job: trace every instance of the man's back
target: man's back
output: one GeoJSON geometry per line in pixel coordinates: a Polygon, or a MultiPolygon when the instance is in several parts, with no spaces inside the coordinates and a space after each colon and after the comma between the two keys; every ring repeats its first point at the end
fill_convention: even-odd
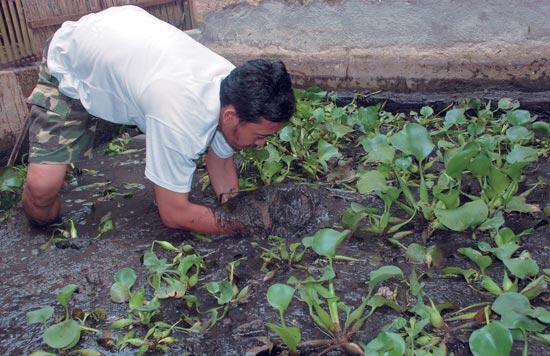
{"type": "MultiPolygon", "coordinates": [[[[109,121],[126,124],[137,124],[142,130],[146,130],[145,117],[156,112],[155,106],[174,106],[172,101],[177,101],[175,111],[185,110],[185,98],[174,98],[170,90],[177,88],[179,92],[198,97],[205,110],[203,114],[215,120],[219,106],[219,83],[235,66],[200,44],[178,29],[156,18],[140,8],[133,6],[121,6],[83,17],[77,22],[66,22],[54,35],[48,53],[48,69],[60,82],[60,91],[70,97],[80,100],[89,113],[109,121]],[[154,95],[157,102],[153,103],[143,97],[145,93],[154,95]],[[165,93],[157,96],[149,90],[153,87],[165,93]],[[163,82],[168,87],[163,90],[163,82]]],[[[168,113],[164,110],[160,119],[169,126],[178,124],[170,122],[179,119],[177,114],[168,113]]],[[[196,110],[197,102],[193,101],[193,109],[196,110]]]]}

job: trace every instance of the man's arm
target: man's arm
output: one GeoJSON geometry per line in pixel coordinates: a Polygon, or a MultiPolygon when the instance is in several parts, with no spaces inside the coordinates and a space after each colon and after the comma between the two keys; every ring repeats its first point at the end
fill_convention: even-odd
{"type": "Polygon", "coordinates": [[[222,221],[221,217],[216,217],[210,208],[190,202],[188,198],[188,193],[177,193],[155,185],[155,196],[161,219],[164,224],[168,227],[176,229],[181,229],[204,233],[229,234],[237,232],[238,228],[222,221]]]}
{"type": "Polygon", "coordinates": [[[222,203],[234,196],[239,192],[239,188],[237,174],[232,156],[226,159],[219,158],[210,146],[206,158],[206,164],[211,183],[214,191],[222,203]]]}

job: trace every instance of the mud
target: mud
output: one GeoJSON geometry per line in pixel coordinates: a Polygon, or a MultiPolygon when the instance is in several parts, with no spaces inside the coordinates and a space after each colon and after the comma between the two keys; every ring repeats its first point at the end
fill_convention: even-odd
{"type": "MultiPolygon", "coordinates": [[[[184,241],[192,245],[205,259],[205,268],[200,278],[198,286],[226,277],[225,265],[237,259],[244,258],[236,271],[236,283],[240,288],[249,285],[251,293],[246,303],[231,306],[226,317],[203,335],[174,334],[179,341],[169,354],[179,355],[186,352],[197,355],[240,355],[263,344],[256,338],[270,335],[264,323],[278,321],[278,313],[267,304],[266,293],[271,283],[286,282],[290,276],[304,278],[304,272],[291,266],[282,266],[270,281],[264,282],[265,273],[261,271],[260,250],[251,243],[268,248],[267,234],[275,234],[293,242],[323,226],[338,226],[341,214],[352,200],[370,206],[380,206],[378,199],[310,184],[283,184],[240,195],[229,202],[222,211],[237,220],[251,223],[254,234],[211,237],[210,241],[199,239],[188,233],[165,228],[160,221],[153,199],[152,185],[144,177],[144,141],[136,138],[131,145],[140,151],[115,157],[103,156],[101,147],[96,150],[96,158],[78,165],[80,169],[95,169],[99,175],[82,174],[78,179],[78,185],[67,186],[63,194],[63,217],[74,219],[80,237],[44,250],[40,247],[51,238],[48,232],[31,228],[26,221],[20,208],[15,209],[10,219],[0,227],[0,303],[2,311],[0,319],[0,353],[4,355],[20,355],[47,348],[41,339],[41,326],[26,326],[26,312],[43,305],[55,306],[57,316],[61,315],[61,308],[56,302],[56,289],[75,282],[80,288],[69,305],[88,311],[104,307],[108,313],[107,321],[91,324],[105,333],[109,331],[108,322],[127,315],[127,306],[111,303],[108,291],[116,270],[131,266],[138,274],[137,287],[146,286],[146,270],[141,263],[142,255],[156,238],[178,244],[184,241]],[[111,212],[116,229],[96,239],[99,221],[107,212],[111,212]],[[269,229],[259,221],[258,208],[264,207],[270,217],[269,229]],[[130,188],[125,188],[125,183],[143,184],[130,188]],[[123,193],[132,193],[132,197],[124,198],[123,193]]],[[[430,277],[423,279],[426,291],[437,303],[450,302],[458,308],[493,299],[490,295],[472,289],[460,278],[440,276],[440,269],[448,265],[472,267],[456,250],[460,247],[477,245],[480,240],[488,240],[489,236],[478,234],[475,241],[471,235],[438,231],[427,239],[427,245],[437,244],[442,251],[442,264],[436,267],[411,264],[399,248],[388,243],[384,237],[360,233],[343,243],[337,253],[358,259],[354,262],[336,261],[334,265],[337,276],[335,287],[344,302],[352,306],[358,305],[367,292],[368,273],[386,264],[398,265],[408,276],[414,268],[418,274],[426,272],[430,277]]],[[[524,247],[529,250],[541,268],[550,268],[550,227],[546,217],[517,214],[510,225],[517,232],[531,226],[535,231],[524,239],[524,247]]],[[[312,323],[303,304],[293,300],[286,315],[286,321],[302,329],[302,341],[326,337],[312,323]]],[[[399,314],[387,308],[381,308],[374,313],[353,340],[358,343],[367,342],[399,314]]],[[[177,321],[182,314],[193,314],[179,300],[164,300],[160,318],[166,321],[177,321]]],[[[106,355],[132,355],[136,350],[113,351],[99,344],[101,335],[84,333],[79,346],[93,348],[106,355]]],[[[468,355],[467,330],[461,331],[451,331],[447,347],[457,355],[468,355]]],[[[201,192],[199,179],[205,170],[198,170],[191,199],[217,208],[214,194],[209,190],[201,192]]],[[[216,305],[216,301],[202,287],[189,291],[199,297],[201,311],[216,305]]],[[[396,290],[398,302],[404,306],[411,302],[404,284],[392,282],[386,285],[396,290]]],[[[401,241],[405,244],[421,241],[425,225],[419,223],[412,226],[414,233],[401,241]]],[[[302,263],[314,272],[323,266],[314,253],[306,253],[302,263]]],[[[532,340],[529,345],[529,355],[547,355],[550,349],[532,340]]],[[[539,189],[531,194],[529,202],[548,202],[548,189],[539,189]]],[[[548,160],[534,169],[529,180],[548,173],[548,160]]],[[[502,265],[495,263],[487,271],[496,277],[502,265]]],[[[515,342],[514,354],[521,354],[521,342],[515,342]]],[[[534,305],[541,305],[547,294],[535,299],[534,305]]],[[[312,355],[321,350],[303,349],[303,354],[312,355]]],[[[461,322],[452,322],[448,327],[455,328],[461,322]]],[[[332,355],[343,354],[337,350],[332,355]]]]}

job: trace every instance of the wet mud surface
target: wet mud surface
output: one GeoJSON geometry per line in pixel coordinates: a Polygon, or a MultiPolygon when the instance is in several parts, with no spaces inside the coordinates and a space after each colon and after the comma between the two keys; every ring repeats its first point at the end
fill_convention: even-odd
{"type": "MultiPolygon", "coordinates": [[[[81,174],[78,184],[66,187],[62,195],[64,217],[75,221],[80,237],[44,250],[40,247],[51,238],[48,232],[31,228],[22,214],[21,208],[15,209],[11,218],[0,227],[0,306],[0,354],[5,355],[23,355],[39,349],[48,349],[41,339],[42,329],[38,324],[27,326],[25,314],[41,305],[55,306],[57,317],[63,313],[56,301],[56,290],[71,282],[80,286],[69,305],[88,311],[98,308],[106,308],[109,322],[127,315],[127,304],[113,304],[108,294],[115,272],[122,267],[132,267],[138,274],[137,287],[145,286],[150,299],[152,292],[145,281],[146,270],[141,261],[143,254],[154,240],[166,240],[175,244],[190,243],[205,259],[205,267],[200,276],[198,286],[227,277],[225,266],[232,261],[243,258],[236,270],[235,280],[240,289],[248,285],[252,291],[246,303],[231,306],[226,317],[203,335],[174,334],[178,341],[169,354],[180,355],[186,352],[197,355],[241,355],[263,344],[256,338],[270,335],[264,323],[279,321],[278,313],[267,304],[266,293],[271,283],[286,282],[290,276],[305,278],[305,272],[291,266],[282,266],[269,281],[264,281],[259,246],[269,248],[267,234],[276,234],[293,243],[323,227],[338,226],[342,214],[352,201],[379,208],[379,200],[343,191],[306,184],[283,184],[240,195],[228,203],[224,211],[253,224],[256,233],[231,237],[217,236],[205,241],[185,232],[165,228],[160,221],[153,199],[152,185],[144,177],[144,141],[137,139],[132,144],[138,151],[131,154],[112,157],[103,156],[101,148],[96,151],[96,158],[82,163],[78,168],[98,170],[98,175],[81,174]],[[100,219],[110,211],[116,229],[96,239],[100,219]],[[258,223],[258,206],[266,206],[272,218],[268,231],[262,231],[263,223],[258,223]],[[132,198],[119,195],[128,192],[132,192],[132,198]],[[126,183],[138,183],[129,187],[126,183]]],[[[337,276],[335,283],[336,291],[345,303],[356,307],[367,293],[368,273],[383,265],[392,264],[400,267],[408,277],[413,268],[419,274],[426,272],[431,276],[424,279],[426,293],[437,303],[451,303],[459,309],[475,303],[494,300],[493,296],[472,289],[459,277],[441,277],[441,268],[447,266],[474,267],[456,251],[459,247],[476,246],[479,241],[488,241],[490,237],[479,233],[474,241],[470,233],[465,234],[437,231],[426,240],[427,245],[435,244],[442,250],[442,261],[436,266],[416,265],[407,260],[399,248],[388,243],[384,237],[360,233],[345,241],[338,250],[338,254],[356,258],[355,262],[335,261],[334,266],[337,276]]],[[[515,232],[534,227],[534,232],[523,239],[523,248],[528,249],[541,268],[550,268],[550,226],[546,217],[518,214],[511,217],[511,227],[515,232]]],[[[301,327],[302,340],[325,338],[308,317],[306,306],[294,300],[285,315],[287,322],[301,327]]],[[[376,336],[382,327],[399,315],[388,308],[379,308],[353,338],[356,343],[367,342],[376,336]]],[[[470,333],[456,328],[460,323],[449,323],[448,350],[456,355],[469,355],[467,340],[470,333]]],[[[163,300],[160,319],[175,322],[184,314],[191,313],[180,300],[163,300]]],[[[132,355],[136,349],[127,348],[122,351],[108,350],[98,343],[99,334],[84,333],[79,346],[95,349],[106,355],[132,355]]],[[[202,192],[196,175],[191,200],[217,207],[215,198],[209,190],[202,192]]],[[[404,306],[411,302],[405,284],[390,282],[386,285],[396,292],[398,303],[404,306]]],[[[216,305],[216,301],[202,288],[196,287],[189,291],[198,297],[203,310],[216,305]]],[[[313,273],[325,264],[309,251],[301,262],[313,273]]],[[[528,202],[546,204],[550,198],[548,188],[532,192],[528,202]]],[[[406,245],[422,241],[422,223],[414,225],[414,234],[400,241],[406,245]]],[[[542,355],[550,353],[542,344],[532,341],[529,345],[529,355],[542,355]]],[[[550,170],[547,161],[534,169],[528,180],[534,180],[541,175],[547,175],[550,170]]],[[[495,263],[487,271],[495,277],[502,271],[501,264],[495,263]]],[[[107,321],[91,324],[102,332],[110,331],[107,321]]],[[[550,298],[547,292],[534,300],[533,304],[541,305],[550,298]]],[[[521,354],[521,342],[515,342],[514,354],[521,354]]],[[[303,349],[303,354],[318,354],[319,349],[303,349]]],[[[330,355],[344,354],[337,350],[330,355]]]]}

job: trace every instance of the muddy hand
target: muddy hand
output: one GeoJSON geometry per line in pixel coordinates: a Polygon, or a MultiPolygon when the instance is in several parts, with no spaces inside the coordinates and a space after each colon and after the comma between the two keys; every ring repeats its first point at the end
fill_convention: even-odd
{"type": "Polygon", "coordinates": [[[269,210],[269,205],[264,201],[253,200],[245,203],[241,202],[234,204],[231,201],[227,204],[221,207],[214,209],[214,214],[216,218],[217,222],[220,226],[229,227],[236,233],[240,233],[251,236],[265,236],[269,234],[272,224],[272,219],[269,210]]]}

